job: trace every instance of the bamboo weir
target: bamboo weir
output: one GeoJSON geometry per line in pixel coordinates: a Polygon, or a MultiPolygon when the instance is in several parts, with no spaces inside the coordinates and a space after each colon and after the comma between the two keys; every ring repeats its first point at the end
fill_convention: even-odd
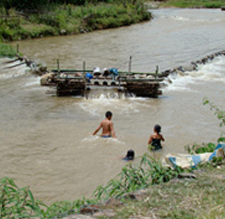
{"type": "Polygon", "coordinates": [[[50,73],[44,75],[41,79],[41,84],[44,86],[56,87],[56,96],[81,96],[88,97],[88,93],[93,89],[107,88],[111,88],[115,89],[119,92],[122,92],[126,95],[132,95],[140,97],[149,97],[156,98],[163,93],[160,89],[160,84],[168,74],[162,73],[158,73],[158,66],[156,72],[152,73],[132,72],[130,70],[126,72],[124,71],[119,71],[115,68],[107,69],[100,70],[100,68],[95,68],[92,70],[86,70],[84,67],[82,70],[70,69],[52,69],[50,73]]]}

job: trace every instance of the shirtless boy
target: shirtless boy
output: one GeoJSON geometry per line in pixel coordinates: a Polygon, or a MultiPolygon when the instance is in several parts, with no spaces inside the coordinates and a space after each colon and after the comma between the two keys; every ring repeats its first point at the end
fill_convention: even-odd
{"type": "Polygon", "coordinates": [[[95,135],[102,127],[102,135],[100,135],[104,138],[107,138],[112,137],[116,138],[114,129],[113,124],[111,120],[113,114],[111,113],[113,112],[108,111],[105,113],[105,117],[107,117],[102,121],[101,122],[98,128],[94,131],[93,135],[95,135]]]}

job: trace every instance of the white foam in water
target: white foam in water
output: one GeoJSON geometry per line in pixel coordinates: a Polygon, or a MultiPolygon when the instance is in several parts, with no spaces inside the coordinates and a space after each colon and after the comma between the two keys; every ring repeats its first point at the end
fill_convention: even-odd
{"type": "Polygon", "coordinates": [[[205,65],[202,64],[198,66],[198,71],[194,71],[186,72],[182,75],[177,74],[179,75],[173,76],[175,75],[169,75],[167,79],[169,80],[165,80],[167,87],[163,89],[172,90],[186,90],[190,91],[187,85],[206,81],[217,81],[225,83],[225,57],[217,57],[211,62],[204,64],[205,65]]]}
{"type": "Polygon", "coordinates": [[[99,118],[102,118],[106,111],[110,109],[112,111],[118,111],[122,114],[130,115],[132,113],[139,113],[140,111],[140,105],[147,108],[151,108],[151,105],[143,101],[145,99],[146,101],[146,98],[135,98],[129,99],[130,98],[126,99],[84,99],[80,102],[76,104],[86,112],[99,118]]]}
{"type": "Polygon", "coordinates": [[[187,86],[188,84],[193,83],[194,83],[193,78],[189,76],[184,75],[186,76],[177,75],[177,76],[175,79],[174,77],[169,75],[167,80],[165,82],[167,86],[167,87],[163,89],[167,90],[171,90],[186,91],[190,91],[190,90],[187,86]]]}
{"type": "Polygon", "coordinates": [[[30,68],[25,65],[21,65],[17,66],[16,65],[22,63],[18,61],[13,63],[9,63],[3,64],[6,62],[12,60],[10,59],[1,59],[0,67],[1,71],[0,75],[0,79],[7,79],[11,78],[20,77],[28,74],[30,68]],[[17,67],[15,67],[12,66],[16,66],[17,67]],[[13,67],[13,68],[9,68],[11,67],[13,67]]]}
{"type": "Polygon", "coordinates": [[[223,57],[219,57],[213,60],[213,62],[209,63],[208,63],[204,65],[199,66],[199,70],[195,72],[194,71],[191,75],[197,79],[205,81],[217,81],[224,82],[225,84],[225,58],[223,57]]]}
{"type": "Polygon", "coordinates": [[[121,144],[125,145],[125,142],[118,140],[118,138],[103,138],[99,135],[91,135],[87,137],[86,137],[80,141],[85,142],[90,142],[92,143],[98,141],[98,142],[101,141],[109,141],[113,142],[117,144],[121,144]]]}
{"type": "Polygon", "coordinates": [[[32,78],[32,81],[31,82],[27,82],[25,85],[25,86],[30,87],[31,86],[40,85],[40,78],[36,77],[38,78],[32,78]]]}
{"type": "Polygon", "coordinates": [[[174,16],[173,18],[174,20],[185,21],[189,21],[191,19],[187,18],[178,16],[174,16]]]}

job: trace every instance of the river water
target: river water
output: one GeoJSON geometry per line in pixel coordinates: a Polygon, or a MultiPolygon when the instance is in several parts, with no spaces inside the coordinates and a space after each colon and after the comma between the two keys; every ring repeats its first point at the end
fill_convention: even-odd
{"type": "MultiPolygon", "coordinates": [[[[127,150],[134,149],[137,157],[148,151],[147,142],[154,125],[158,123],[162,126],[162,133],[165,139],[164,149],[157,153],[161,157],[168,153],[184,153],[184,146],[188,144],[207,142],[216,142],[222,131],[219,127],[219,122],[208,107],[202,104],[203,98],[207,97],[221,109],[225,109],[225,56],[215,58],[212,62],[199,66],[199,71],[185,72],[185,74],[170,78],[172,83],[163,88],[163,93],[158,99],[144,98],[118,98],[118,94],[111,90],[105,90],[101,92],[94,91],[90,99],[75,97],[56,97],[45,93],[49,88],[39,86],[40,78],[29,73],[23,65],[12,69],[3,69],[10,65],[1,64],[8,59],[1,59],[0,72],[0,90],[1,94],[0,105],[0,137],[1,141],[0,154],[1,177],[6,176],[14,178],[19,186],[29,185],[35,197],[49,204],[55,201],[64,200],[75,200],[84,196],[89,197],[98,185],[103,185],[118,174],[125,163],[119,158],[125,155],[127,150]],[[107,110],[112,110],[117,139],[103,139],[98,136],[91,136],[92,132],[96,129],[107,110]]],[[[196,61],[225,48],[224,38],[225,34],[225,13],[218,9],[161,9],[153,10],[154,20],[136,25],[73,36],[55,37],[15,42],[11,45],[19,44],[20,51],[29,58],[47,65],[49,69],[56,68],[56,60],[60,59],[60,68],[82,68],[84,60],[88,70],[96,66],[101,68],[108,67],[115,67],[121,70],[127,70],[129,58],[132,55],[132,71],[153,72],[158,64],[160,71],[180,66],[188,66],[191,61],[196,61]]]]}

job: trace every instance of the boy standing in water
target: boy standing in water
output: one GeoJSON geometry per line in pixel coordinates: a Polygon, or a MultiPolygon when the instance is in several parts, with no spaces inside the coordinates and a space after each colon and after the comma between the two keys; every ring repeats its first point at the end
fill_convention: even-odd
{"type": "Polygon", "coordinates": [[[104,138],[107,138],[111,137],[116,138],[114,129],[113,124],[111,120],[112,118],[112,114],[113,116],[112,112],[108,111],[105,113],[105,117],[106,117],[100,124],[98,128],[94,131],[93,135],[95,135],[102,127],[102,135],[100,135],[104,138]]]}
{"type": "Polygon", "coordinates": [[[165,141],[163,136],[160,134],[161,130],[161,126],[159,125],[155,125],[154,128],[153,132],[154,130],[154,132],[150,137],[148,141],[148,145],[152,146],[151,147],[151,150],[157,150],[162,149],[161,143],[161,139],[163,141],[165,141]]]}

